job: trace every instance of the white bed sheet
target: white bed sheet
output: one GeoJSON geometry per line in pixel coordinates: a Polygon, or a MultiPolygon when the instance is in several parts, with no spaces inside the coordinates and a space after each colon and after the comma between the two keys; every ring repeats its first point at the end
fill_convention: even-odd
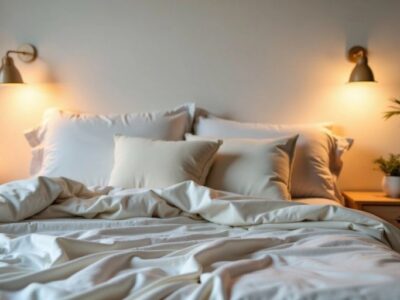
{"type": "Polygon", "coordinates": [[[190,183],[184,183],[167,189],[134,193],[130,191],[108,191],[103,194],[92,194],[76,183],[43,178],[37,181],[21,183],[26,191],[14,188],[12,192],[0,191],[4,201],[0,203],[0,222],[11,201],[14,208],[10,213],[15,218],[34,211],[32,201],[41,199],[47,205],[35,218],[0,225],[0,299],[6,299],[250,299],[398,299],[400,295],[400,231],[378,219],[338,206],[312,206],[280,201],[245,199],[209,190],[190,183]],[[24,208],[26,198],[31,205],[24,208]]]}

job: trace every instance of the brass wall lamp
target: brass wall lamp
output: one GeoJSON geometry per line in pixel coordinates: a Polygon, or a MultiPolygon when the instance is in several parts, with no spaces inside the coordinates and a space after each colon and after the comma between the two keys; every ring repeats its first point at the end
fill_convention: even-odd
{"type": "Polygon", "coordinates": [[[37,49],[33,45],[29,44],[24,44],[16,50],[10,50],[6,52],[6,54],[2,59],[2,64],[0,70],[0,84],[19,84],[24,83],[21,75],[19,71],[16,67],[13,58],[9,56],[12,54],[17,54],[20,60],[27,63],[34,61],[37,57],[37,49]]]}
{"type": "Polygon", "coordinates": [[[367,54],[367,50],[363,47],[359,46],[353,46],[348,52],[348,59],[352,62],[356,63],[356,65],[352,71],[348,82],[375,82],[374,74],[368,64],[367,54]]]}

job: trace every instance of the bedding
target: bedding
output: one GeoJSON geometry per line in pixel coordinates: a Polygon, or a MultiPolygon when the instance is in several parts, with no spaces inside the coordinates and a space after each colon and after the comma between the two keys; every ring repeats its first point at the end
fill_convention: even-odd
{"type": "Polygon", "coordinates": [[[343,198],[337,185],[337,179],[340,173],[342,166],[341,156],[352,146],[352,139],[341,138],[333,135],[329,128],[329,124],[301,125],[282,125],[258,123],[246,123],[222,119],[214,117],[199,117],[195,125],[195,134],[204,137],[212,137],[221,139],[228,138],[235,138],[264,139],[281,137],[295,134],[299,134],[299,138],[297,142],[293,168],[293,173],[291,183],[291,193],[293,197],[313,197],[326,198],[342,202],[343,198]]]}
{"type": "Polygon", "coordinates": [[[114,165],[111,175],[110,182],[110,186],[129,188],[153,188],[166,187],[184,181],[191,180],[199,184],[203,185],[222,141],[164,141],[122,136],[115,136],[114,165]]]}
{"type": "Polygon", "coordinates": [[[306,204],[313,205],[329,205],[342,206],[342,204],[334,200],[323,198],[292,198],[292,201],[306,204]]]}
{"type": "MultiPolygon", "coordinates": [[[[296,143],[298,135],[290,137],[264,140],[258,139],[224,139],[222,144],[218,151],[210,172],[207,177],[205,185],[214,189],[226,191],[243,195],[259,197],[266,197],[270,199],[285,200],[291,200],[290,189],[290,179],[296,143]]],[[[187,141],[212,140],[217,140],[186,134],[185,136],[187,141]]]]}
{"type": "Polygon", "coordinates": [[[46,112],[41,125],[25,133],[25,137],[32,148],[31,175],[64,176],[83,182],[88,185],[96,185],[103,186],[108,184],[113,163],[113,152],[114,148],[113,137],[116,134],[162,140],[183,140],[185,133],[191,131],[195,108],[195,104],[186,104],[174,109],[161,112],[151,112],[118,114],[110,115],[79,113],[55,109],[51,109],[46,112]]]}
{"type": "Polygon", "coordinates": [[[188,181],[162,189],[126,189],[106,187],[90,190],[80,183],[64,178],[39,177],[0,186],[0,278],[0,299],[233,299],[398,299],[400,295],[400,231],[390,224],[372,215],[333,205],[306,205],[291,201],[274,201],[264,198],[251,198],[210,189],[188,181]]]}

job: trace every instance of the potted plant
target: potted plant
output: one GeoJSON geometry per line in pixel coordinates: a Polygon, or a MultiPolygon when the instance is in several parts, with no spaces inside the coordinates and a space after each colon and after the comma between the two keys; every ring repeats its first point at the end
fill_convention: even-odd
{"type": "Polygon", "coordinates": [[[400,197],[400,154],[389,154],[389,158],[380,157],[373,162],[378,165],[379,169],[385,174],[382,181],[382,187],[384,192],[390,197],[395,198],[400,197]]]}

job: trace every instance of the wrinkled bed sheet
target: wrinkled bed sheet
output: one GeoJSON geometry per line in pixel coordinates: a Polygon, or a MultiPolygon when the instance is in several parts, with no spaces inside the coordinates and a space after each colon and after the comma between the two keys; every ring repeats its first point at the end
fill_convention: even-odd
{"type": "Polygon", "coordinates": [[[374,216],[334,205],[307,205],[293,202],[251,198],[211,190],[188,181],[165,189],[145,190],[127,190],[107,188],[90,190],[81,184],[67,179],[41,177],[0,186],[0,282],[0,299],[274,299],[400,299],[400,230],[374,216]]]}

